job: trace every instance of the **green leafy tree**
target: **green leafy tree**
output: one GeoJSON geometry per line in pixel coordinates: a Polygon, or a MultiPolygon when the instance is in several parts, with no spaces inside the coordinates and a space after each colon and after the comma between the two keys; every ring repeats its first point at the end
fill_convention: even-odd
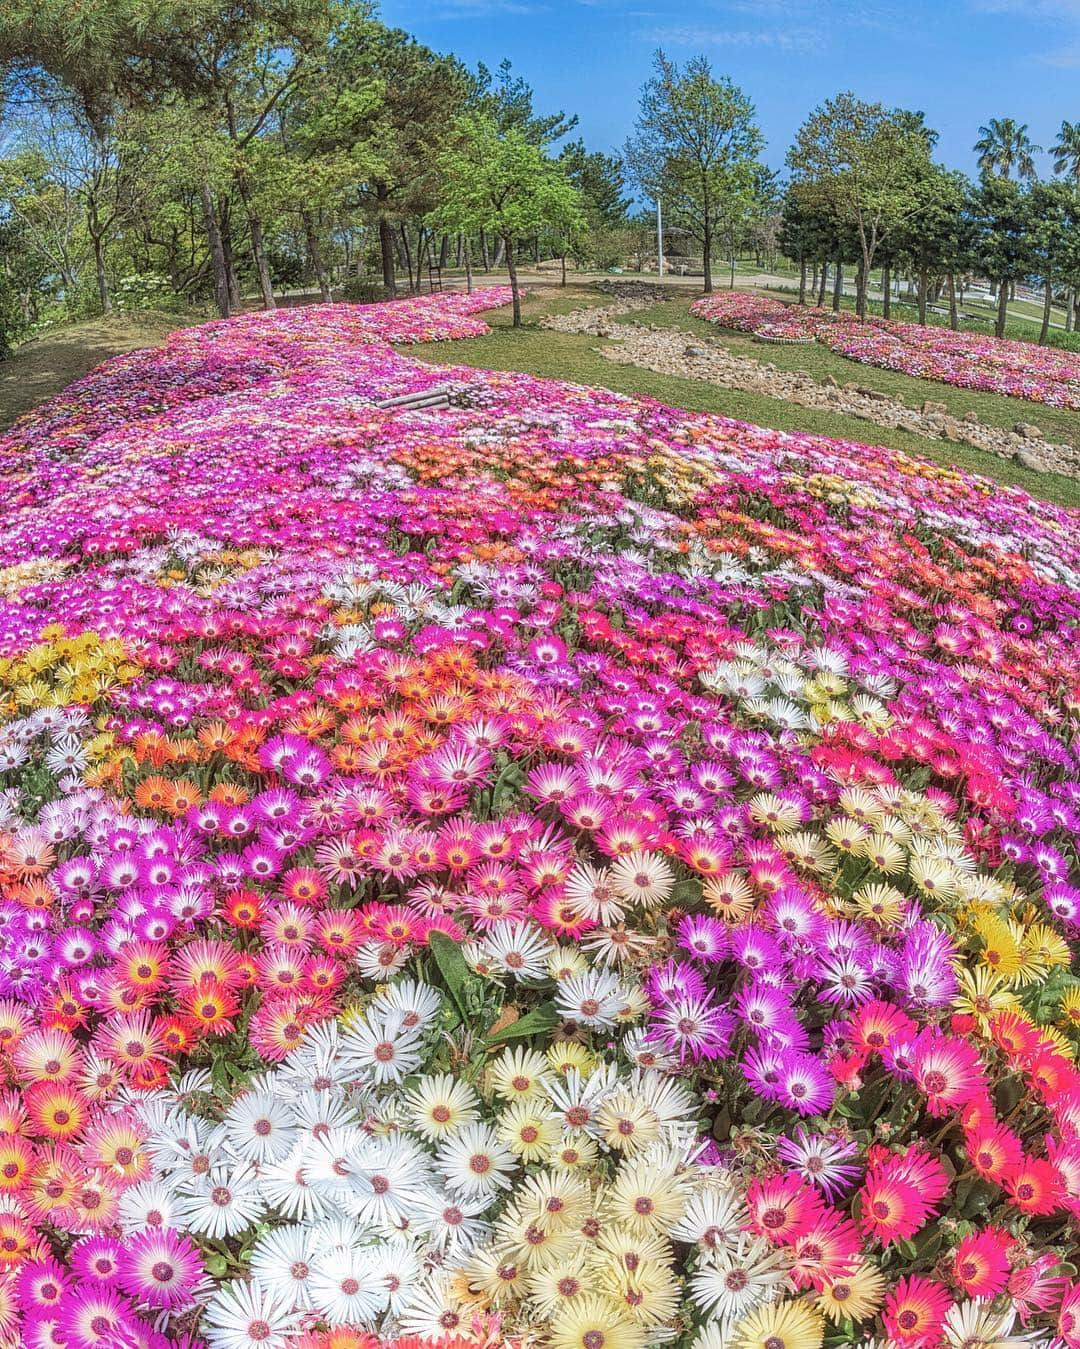
{"type": "Polygon", "coordinates": [[[715,78],[705,56],[692,57],[682,69],[658,50],[654,58],[655,75],[643,86],[635,134],[626,144],[626,160],[635,181],[646,195],[665,204],[673,221],[688,230],[702,246],[705,292],[713,290],[712,268],[714,240],[730,228],[733,217],[751,199],[756,157],[763,145],[751,100],[727,78],[715,78]]]}
{"type": "Polygon", "coordinates": [[[971,201],[971,217],[974,235],[973,258],[982,273],[996,281],[998,286],[998,308],[995,330],[997,337],[1004,337],[1009,290],[1012,284],[1038,270],[1030,199],[1021,184],[1003,175],[986,175],[971,201]]]}
{"type": "Polygon", "coordinates": [[[353,166],[352,200],[377,223],[384,288],[389,295],[396,290],[395,226],[405,219],[426,215],[437,203],[440,158],[463,108],[469,87],[468,73],[455,58],[438,55],[400,30],[386,28],[362,14],[348,13],[333,35],[325,83],[305,100],[299,137],[310,156],[337,157],[353,166]]]}
{"type": "Polygon", "coordinates": [[[860,265],[857,276],[857,312],[865,318],[868,280],[879,250],[893,234],[926,210],[931,197],[918,186],[931,178],[932,135],[919,114],[861,101],[849,92],[838,95],[815,110],[799,130],[787,160],[798,181],[816,184],[840,225],[849,227],[858,237],[860,265]]]}
{"type": "Polygon", "coordinates": [[[1071,123],[1063,119],[1057,140],[1050,150],[1053,159],[1053,168],[1055,173],[1075,180],[1080,181],[1080,121],[1071,123]]]}
{"type": "Polygon", "coordinates": [[[445,149],[441,161],[443,184],[442,201],[435,218],[442,227],[469,232],[487,229],[503,240],[513,297],[513,326],[521,325],[520,293],[516,266],[515,241],[548,229],[569,235],[582,225],[581,195],[569,180],[562,167],[515,126],[503,131],[489,115],[474,113],[460,120],[453,142],[445,149]]]}
{"type": "Polygon", "coordinates": [[[1072,181],[1053,181],[1032,184],[1028,194],[1028,210],[1031,223],[1033,271],[1043,286],[1044,299],[1039,344],[1044,345],[1049,338],[1054,288],[1056,284],[1075,281],[1080,251],[1077,238],[1080,233],[1080,187],[1072,181]]]}
{"type": "Polygon", "coordinates": [[[1034,155],[1041,152],[1041,147],[1033,143],[1029,137],[1027,124],[1018,123],[1012,118],[991,118],[986,125],[979,128],[979,136],[974,146],[980,171],[985,174],[1009,178],[1015,170],[1019,179],[1028,180],[1036,178],[1034,155]]]}
{"type": "Polygon", "coordinates": [[[484,114],[494,122],[501,132],[517,130],[530,142],[539,146],[548,146],[562,139],[577,126],[578,118],[560,111],[544,115],[536,114],[533,103],[534,91],[523,77],[514,75],[511,62],[505,58],[493,74],[482,62],[470,81],[469,110],[484,114]]]}
{"type": "Polygon", "coordinates": [[[955,273],[962,267],[970,249],[970,233],[965,212],[971,186],[963,174],[934,165],[931,172],[918,180],[912,188],[920,202],[920,209],[913,214],[907,226],[896,233],[891,241],[897,255],[906,259],[918,277],[919,322],[926,324],[927,304],[932,276],[947,277],[950,297],[950,323],[954,328],[958,326],[955,299],[955,273]]]}

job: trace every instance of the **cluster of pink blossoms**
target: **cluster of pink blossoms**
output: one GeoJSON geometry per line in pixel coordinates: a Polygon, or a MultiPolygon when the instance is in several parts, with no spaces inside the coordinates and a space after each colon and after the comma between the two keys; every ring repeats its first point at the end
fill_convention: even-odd
{"type": "Polygon", "coordinates": [[[1080,410],[1080,355],[1023,341],[999,339],[975,333],[871,317],[861,321],[850,312],[796,306],[762,296],[732,291],[715,293],[692,303],[691,312],[721,326],[768,337],[812,338],[854,361],[968,389],[1007,395],[1055,407],[1080,410]]]}

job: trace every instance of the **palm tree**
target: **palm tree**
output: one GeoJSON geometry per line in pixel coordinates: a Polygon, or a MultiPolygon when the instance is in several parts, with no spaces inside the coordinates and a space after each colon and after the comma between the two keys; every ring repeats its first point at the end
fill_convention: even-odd
{"type": "Polygon", "coordinates": [[[1041,147],[1034,144],[1028,136],[1028,124],[1018,124],[1012,118],[994,119],[978,129],[980,134],[974,148],[979,157],[978,162],[980,170],[1008,178],[1015,167],[1020,179],[1030,179],[1037,176],[1033,156],[1041,151],[1041,147]]]}
{"type": "Polygon", "coordinates": [[[1050,152],[1053,156],[1053,167],[1055,173],[1080,181],[1080,122],[1063,121],[1057,142],[1051,148],[1050,152]]]}

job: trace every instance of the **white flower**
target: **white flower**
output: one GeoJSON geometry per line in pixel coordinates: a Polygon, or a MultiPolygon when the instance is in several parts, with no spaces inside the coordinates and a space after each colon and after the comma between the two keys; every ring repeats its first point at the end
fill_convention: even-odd
{"type": "Polygon", "coordinates": [[[421,1198],[413,1215],[413,1222],[418,1232],[422,1233],[432,1246],[449,1254],[466,1253],[489,1238],[491,1230],[490,1224],[481,1220],[481,1216],[489,1206],[489,1199],[485,1194],[474,1198],[454,1197],[432,1191],[421,1198]]]}
{"type": "Polygon", "coordinates": [[[669,898],[674,888],[675,874],[670,863],[662,854],[636,851],[617,858],[611,869],[611,881],[616,893],[631,905],[651,907],[664,902],[669,898]]]}
{"type": "Polygon", "coordinates": [[[407,1030],[422,1030],[434,1020],[443,1004],[439,992],[426,983],[410,979],[402,979],[378,990],[372,1006],[374,1010],[399,1013],[401,1026],[407,1030]]]}
{"type": "Polygon", "coordinates": [[[343,1033],[341,1043],[343,1068],[347,1077],[369,1081],[379,1086],[400,1082],[420,1066],[419,1031],[402,1029],[401,1014],[395,1010],[386,1013],[372,1009],[368,1020],[351,1027],[343,1033]]]}
{"type": "Polygon", "coordinates": [[[207,1304],[200,1322],[200,1329],[211,1349],[285,1349],[291,1336],[299,1330],[299,1318],[288,1305],[287,1299],[273,1295],[253,1284],[241,1282],[231,1282],[220,1287],[207,1304]]]}
{"type": "Polygon", "coordinates": [[[194,1233],[216,1239],[237,1234],[256,1221],[264,1211],[259,1178],[254,1168],[249,1166],[234,1171],[222,1166],[213,1168],[198,1187],[181,1196],[176,1211],[177,1225],[194,1233]]]}
{"type": "Polygon", "coordinates": [[[774,1247],[766,1239],[743,1233],[735,1243],[715,1248],[711,1262],[698,1270],[690,1279],[690,1294],[693,1300],[712,1314],[739,1319],[761,1304],[771,1301],[790,1285],[788,1278],[789,1262],[784,1253],[774,1247]]]}
{"type": "Polygon", "coordinates": [[[585,973],[572,976],[560,982],[555,994],[556,1008],[561,1016],[595,1029],[613,1026],[626,1001],[627,991],[617,975],[608,969],[594,968],[585,973]]]}
{"type": "Polygon", "coordinates": [[[338,1090],[345,1079],[340,1064],[340,1027],[336,1020],[321,1021],[309,1028],[299,1046],[286,1057],[277,1074],[281,1085],[303,1091],[325,1092],[338,1090]]]}
{"type": "Polygon", "coordinates": [[[371,1249],[372,1276],[375,1283],[385,1289],[390,1311],[397,1315],[408,1301],[421,1277],[423,1270],[420,1258],[414,1250],[402,1241],[393,1241],[371,1249]]]}
{"type": "Polygon", "coordinates": [[[620,922],[626,908],[614,888],[610,872],[606,869],[599,869],[585,863],[578,863],[568,877],[563,886],[565,897],[582,916],[605,926],[620,922]]]}
{"type": "Polygon", "coordinates": [[[750,1220],[743,1196],[729,1180],[717,1182],[710,1181],[689,1200],[682,1216],[671,1229],[671,1235],[679,1240],[699,1246],[703,1259],[710,1260],[716,1251],[736,1243],[750,1220]]]}
{"type": "Polygon", "coordinates": [[[426,1339],[438,1340],[447,1337],[453,1337],[466,1322],[466,1314],[450,1290],[448,1277],[436,1275],[415,1289],[411,1298],[400,1314],[400,1330],[407,1335],[416,1335],[426,1339]]]}
{"type": "Polygon", "coordinates": [[[363,1138],[349,1158],[354,1173],[352,1206],[360,1221],[403,1229],[421,1193],[429,1187],[429,1158],[414,1141],[408,1138],[390,1137],[363,1138]]]}
{"type": "Polygon", "coordinates": [[[288,1218],[298,1221],[313,1221],[325,1216],[330,1210],[329,1200],[310,1183],[305,1174],[308,1143],[300,1143],[281,1162],[260,1168],[260,1180],[264,1196],[269,1206],[288,1218]]]}
{"type": "Polygon", "coordinates": [[[550,940],[539,927],[524,921],[501,921],[484,934],[480,949],[496,969],[516,979],[540,979],[544,977],[551,944],[550,940]]]}
{"type": "Polygon", "coordinates": [[[151,1228],[155,1229],[176,1226],[173,1220],[178,1201],[175,1191],[166,1182],[156,1179],[147,1179],[124,1190],[119,1201],[119,1219],[125,1235],[151,1228]]]}
{"type": "Polygon", "coordinates": [[[288,1154],[297,1140],[297,1128],[292,1110],[287,1103],[265,1091],[249,1091],[235,1099],[227,1111],[220,1130],[232,1151],[244,1161],[262,1163],[279,1161],[288,1154]]]}
{"type": "Polygon", "coordinates": [[[493,1197],[499,1188],[509,1188],[508,1174],[516,1168],[516,1160],[512,1152],[498,1142],[491,1126],[481,1123],[473,1123],[442,1143],[437,1153],[437,1165],[451,1191],[460,1195],[493,1197]]]}
{"type": "Polygon", "coordinates": [[[611,1065],[597,1069],[587,1080],[583,1080],[577,1069],[571,1069],[562,1081],[554,1080],[548,1084],[548,1091],[555,1108],[559,1113],[564,1130],[572,1132],[583,1131],[595,1138],[602,1137],[603,1130],[597,1122],[596,1113],[617,1085],[617,1070],[611,1065]]]}
{"type": "Polygon", "coordinates": [[[307,1310],[311,1308],[310,1284],[314,1254],[311,1229],[303,1226],[292,1225],[267,1231],[259,1238],[251,1252],[250,1269],[253,1282],[264,1291],[284,1297],[293,1309],[307,1310]]]}
{"type": "Polygon", "coordinates": [[[332,1252],[318,1259],[309,1283],[312,1306],[334,1326],[367,1322],[388,1304],[389,1293],[376,1276],[371,1254],[366,1248],[332,1252]]]}

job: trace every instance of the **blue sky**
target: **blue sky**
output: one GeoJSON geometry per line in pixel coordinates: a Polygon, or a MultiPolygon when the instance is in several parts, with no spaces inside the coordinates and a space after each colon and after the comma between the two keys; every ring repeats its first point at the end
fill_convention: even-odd
{"type": "Polygon", "coordinates": [[[768,144],[765,159],[779,168],[794,131],[810,108],[845,87],[865,98],[922,110],[941,136],[938,155],[946,164],[972,172],[977,128],[991,116],[1010,116],[1028,124],[1034,141],[1050,146],[1063,119],[1080,120],[1080,0],[381,0],[383,21],[405,28],[436,49],[454,52],[470,66],[481,60],[493,68],[506,55],[536,89],[538,110],[561,108],[579,113],[581,133],[590,147],[618,151],[633,123],[639,86],[649,72],[652,52],[660,45],[676,60],[702,51],[717,71],[733,78],[754,100],[768,144]]]}

